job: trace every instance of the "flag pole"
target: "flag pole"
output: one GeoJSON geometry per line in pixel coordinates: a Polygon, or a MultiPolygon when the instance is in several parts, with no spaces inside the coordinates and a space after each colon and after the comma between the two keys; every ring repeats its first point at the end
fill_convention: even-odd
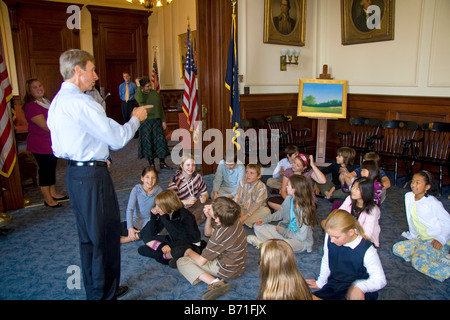
{"type": "MultiPolygon", "coordinates": [[[[190,127],[189,131],[191,138],[191,149],[190,151],[191,155],[194,155],[195,141],[195,137],[194,139],[195,133],[193,129],[192,131],[190,127]]],[[[191,30],[191,25],[190,20],[188,15],[186,19],[187,21],[187,29],[189,33],[191,30]]],[[[189,120],[189,116],[191,115],[186,114],[186,116],[188,119],[189,126],[191,127],[192,125],[189,120]]],[[[190,36],[188,40],[189,43],[186,44],[189,49],[191,41],[191,40],[190,36]]],[[[195,119],[190,120],[193,121],[195,121],[195,119]]],[[[186,61],[186,65],[188,62],[189,61],[186,61]]],[[[190,106],[191,108],[193,107],[191,106],[190,106]]],[[[186,57],[187,59],[187,54],[186,57]]],[[[186,74],[185,75],[186,77],[186,74]]]]}
{"type": "MultiPolygon", "coordinates": [[[[194,153],[195,144],[194,141],[194,136],[195,132],[194,131],[190,131],[191,135],[191,154],[193,157],[194,153]]],[[[190,18],[191,17],[187,16],[187,28],[190,32],[190,18]]],[[[191,41],[190,37],[189,39],[188,38],[189,42],[191,41]]]]}
{"type": "Polygon", "coordinates": [[[225,80],[225,87],[229,90],[230,96],[229,109],[231,117],[231,125],[234,135],[232,138],[233,143],[238,151],[241,147],[239,142],[240,132],[238,132],[240,120],[240,111],[238,73],[238,58],[236,38],[236,8],[237,0],[231,0],[232,10],[232,15],[231,36],[229,48],[228,57],[227,70],[225,80]]]}
{"type": "MultiPolygon", "coordinates": [[[[236,8],[237,0],[231,0],[232,10],[232,14],[233,24],[234,22],[234,21],[236,13],[236,8]]],[[[231,112],[230,115],[230,121],[232,124],[233,117],[231,112]]],[[[232,28],[232,33],[233,31],[233,26],[232,28]]],[[[233,128],[233,123],[232,126],[233,128]]]]}

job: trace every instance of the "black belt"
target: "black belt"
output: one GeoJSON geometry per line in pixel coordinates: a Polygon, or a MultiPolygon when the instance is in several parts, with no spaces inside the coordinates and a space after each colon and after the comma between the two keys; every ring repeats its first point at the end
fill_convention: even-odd
{"type": "Polygon", "coordinates": [[[90,161],[80,161],[68,160],[68,165],[70,166],[74,166],[81,167],[88,166],[92,167],[99,166],[107,167],[107,163],[103,161],[96,161],[98,160],[90,161]]]}

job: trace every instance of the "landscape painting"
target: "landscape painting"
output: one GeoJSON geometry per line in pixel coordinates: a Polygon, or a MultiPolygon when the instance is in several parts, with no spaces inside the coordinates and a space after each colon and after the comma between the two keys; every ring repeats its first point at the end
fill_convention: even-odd
{"type": "Polygon", "coordinates": [[[347,104],[347,80],[324,80],[318,79],[314,80],[300,79],[298,105],[298,116],[314,118],[346,118],[347,104]]]}

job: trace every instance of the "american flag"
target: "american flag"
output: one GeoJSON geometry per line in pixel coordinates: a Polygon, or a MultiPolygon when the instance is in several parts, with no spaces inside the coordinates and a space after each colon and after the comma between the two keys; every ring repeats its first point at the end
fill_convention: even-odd
{"type": "Polygon", "coordinates": [[[188,124],[190,127],[190,131],[193,132],[193,139],[194,143],[198,143],[199,131],[199,119],[197,97],[197,93],[195,77],[194,68],[195,70],[193,52],[190,40],[190,29],[188,26],[187,35],[187,52],[186,56],[185,77],[184,89],[183,106],[183,111],[186,115],[188,124]]]}
{"type": "Polygon", "coordinates": [[[0,160],[0,174],[5,177],[9,178],[16,162],[16,151],[14,137],[14,132],[12,122],[11,110],[12,90],[9,80],[7,70],[2,56],[0,53],[0,145],[1,149],[0,160]]]}
{"type": "Polygon", "coordinates": [[[152,85],[153,89],[160,93],[160,87],[158,71],[156,56],[156,51],[154,57],[152,73],[151,80],[152,85]]]}

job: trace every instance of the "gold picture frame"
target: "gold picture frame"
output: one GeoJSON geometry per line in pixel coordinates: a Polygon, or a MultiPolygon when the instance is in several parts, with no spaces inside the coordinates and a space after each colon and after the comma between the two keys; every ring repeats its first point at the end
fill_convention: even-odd
{"type": "Polygon", "coordinates": [[[264,29],[264,43],[279,44],[298,46],[305,46],[305,32],[306,10],[306,0],[265,0],[264,29]],[[282,22],[281,17],[283,13],[288,14],[282,22]]]}
{"type": "Polygon", "coordinates": [[[345,119],[347,115],[347,91],[348,81],[346,80],[305,79],[300,79],[299,86],[298,108],[297,115],[301,117],[341,119],[345,119]]]}
{"type": "MultiPolygon", "coordinates": [[[[187,32],[182,34],[178,35],[179,57],[180,74],[180,78],[184,78],[185,67],[186,63],[187,45],[187,32]]],[[[196,35],[196,31],[190,31],[190,39],[192,47],[194,58],[195,74],[197,73],[196,70],[197,70],[196,65],[197,67],[197,48],[196,35]]]]}
{"type": "Polygon", "coordinates": [[[347,45],[394,40],[395,0],[341,0],[341,14],[342,44],[347,45]],[[364,11],[365,6],[368,10],[368,14],[364,11]],[[372,7],[367,7],[369,5],[372,7]]]}

